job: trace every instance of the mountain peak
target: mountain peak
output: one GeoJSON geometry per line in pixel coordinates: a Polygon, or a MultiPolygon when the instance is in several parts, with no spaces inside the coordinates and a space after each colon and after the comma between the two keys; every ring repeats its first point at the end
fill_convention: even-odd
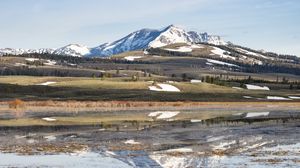
{"type": "Polygon", "coordinates": [[[164,31],[169,30],[184,30],[184,29],[180,27],[182,26],[177,26],[177,25],[172,24],[168,26],[161,30],[166,30],[164,31]]]}
{"type": "Polygon", "coordinates": [[[54,54],[61,55],[77,56],[78,57],[90,54],[90,49],[88,47],[78,44],[70,44],[66,46],[65,46],[54,51],[54,54]]]}

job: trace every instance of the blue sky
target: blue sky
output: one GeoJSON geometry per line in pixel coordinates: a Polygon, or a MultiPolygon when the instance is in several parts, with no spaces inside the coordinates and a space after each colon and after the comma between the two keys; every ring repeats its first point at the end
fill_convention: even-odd
{"type": "Polygon", "coordinates": [[[105,42],[113,41],[141,28],[161,28],[171,24],[178,25],[189,30],[204,31],[212,34],[221,35],[225,40],[256,49],[263,49],[276,52],[300,55],[300,0],[0,0],[0,18],[1,22],[0,41],[0,48],[6,47],[23,48],[35,48],[46,47],[57,48],[72,43],[78,43],[92,47],[97,46],[105,42]]]}

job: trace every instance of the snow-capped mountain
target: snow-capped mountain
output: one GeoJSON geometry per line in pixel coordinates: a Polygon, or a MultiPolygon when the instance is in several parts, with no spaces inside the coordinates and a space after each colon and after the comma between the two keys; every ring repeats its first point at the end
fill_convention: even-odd
{"type": "Polygon", "coordinates": [[[56,49],[47,48],[35,49],[20,49],[6,48],[0,49],[0,56],[9,54],[13,55],[32,54],[32,53],[45,54],[52,54],[72,56],[80,57],[85,55],[89,55],[90,54],[90,50],[88,47],[77,44],[72,44],[56,49]]]}
{"type": "Polygon", "coordinates": [[[14,55],[28,54],[33,53],[38,53],[42,54],[47,53],[51,54],[56,50],[54,49],[49,48],[33,49],[21,49],[7,48],[4,48],[0,49],[0,56],[3,55],[9,54],[14,55]]]}
{"type": "Polygon", "coordinates": [[[53,54],[62,55],[74,56],[79,57],[87,55],[90,55],[90,49],[88,47],[77,44],[72,44],[65,46],[54,51],[53,54]]]}
{"type": "Polygon", "coordinates": [[[132,33],[121,39],[111,43],[106,43],[99,46],[91,49],[91,55],[93,56],[97,55],[102,56],[107,56],[128,51],[136,50],[141,49],[148,48],[149,43],[155,39],[161,32],[157,30],[147,29],[143,29],[132,33]]]}
{"type": "Polygon", "coordinates": [[[171,44],[176,43],[195,43],[200,42],[213,44],[220,45],[226,45],[226,43],[222,40],[220,36],[216,36],[210,35],[206,33],[200,33],[193,31],[188,31],[173,25],[167,27],[160,30],[152,29],[142,29],[134,32],[130,34],[125,37],[111,43],[105,43],[99,46],[93,48],[89,48],[78,44],[72,44],[56,49],[20,49],[6,48],[0,49],[0,55],[10,54],[17,55],[32,53],[47,53],[60,55],[75,56],[79,57],[82,56],[96,57],[97,56],[109,56],[120,53],[130,51],[144,49],[152,47],[152,48],[161,47],[171,44]]]}
{"type": "Polygon", "coordinates": [[[222,40],[220,36],[213,36],[206,33],[200,33],[192,31],[188,32],[183,29],[173,25],[171,25],[161,30],[144,29],[134,32],[123,38],[112,43],[107,43],[91,49],[91,56],[108,56],[128,51],[138,50],[147,48],[151,47],[153,48],[162,47],[170,44],[179,43],[194,43],[198,42],[209,43],[219,45],[225,45],[226,43],[222,40]]]}

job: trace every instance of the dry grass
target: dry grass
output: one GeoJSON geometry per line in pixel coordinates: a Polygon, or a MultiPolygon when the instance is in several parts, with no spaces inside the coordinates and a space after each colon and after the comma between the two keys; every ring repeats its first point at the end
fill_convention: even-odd
{"type": "MultiPolygon", "coordinates": [[[[189,107],[210,108],[214,108],[219,107],[226,108],[233,107],[238,108],[242,108],[246,106],[257,107],[257,108],[262,107],[266,107],[275,106],[274,102],[202,102],[184,101],[170,102],[148,101],[78,101],[74,100],[64,101],[44,100],[46,101],[25,101],[24,104],[26,108],[35,107],[54,107],[77,108],[89,108],[93,107],[108,108],[135,108],[142,107],[146,108],[151,107],[163,107],[161,106],[170,107],[189,107]]],[[[280,108],[285,107],[300,107],[300,102],[276,102],[276,107],[280,108]]],[[[8,105],[10,101],[1,101],[0,105],[8,105]]]]}
{"type": "Polygon", "coordinates": [[[96,89],[137,89],[147,89],[148,84],[145,82],[133,82],[115,81],[111,81],[95,79],[86,79],[84,80],[80,80],[66,81],[58,83],[57,84],[56,86],[71,87],[89,88],[96,89]]]}
{"type": "Polygon", "coordinates": [[[144,51],[128,51],[130,52],[126,52],[122,53],[112,56],[112,58],[122,58],[128,56],[140,56],[144,55],[143,52],[144,51]]]}

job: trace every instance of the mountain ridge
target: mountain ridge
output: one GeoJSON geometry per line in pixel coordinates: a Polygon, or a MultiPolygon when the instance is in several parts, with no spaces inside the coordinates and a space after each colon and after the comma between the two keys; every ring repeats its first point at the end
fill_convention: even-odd
{"type": "Polygon", "coordinates": [[[135,31],[122,38],[110,43],[105,43],[98,46],[89,48],[89,47],[78,44],[71,44],[55,49],[46,48],[38,49],[24,49],[4,48],[0,49],[0,55],[12,54],[17,55],[34,53],[38,53],[40,54],[45,53],[61,55],[73,56],[80,57],[84,56],[91,57],[107,57],[124,52],[129,51],[139,50],[154,47],[152,48],[160,47],[175,43],[194,43],[201,42],[219,45],[223,45],[228,44],[222,40],[220,36],[214,36],[207,33],[200,33],[193,31],[187,31],[174,25],[170,25],[162,29],[152,29],[146,28],[135,31]]]}

